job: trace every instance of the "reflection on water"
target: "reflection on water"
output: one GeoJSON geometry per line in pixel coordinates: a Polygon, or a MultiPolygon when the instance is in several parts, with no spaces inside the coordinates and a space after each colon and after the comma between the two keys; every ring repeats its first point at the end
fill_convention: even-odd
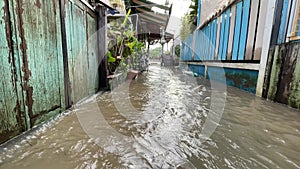
{"type": "Polygon", "coordinates": [[[285,168],[300,168],[300,112],[281,105],[263,100],[243,91],[228,87],[226,95],[226,106],[220,122],[216,124],[218,127],[211,137],[205,143],[201,142],[201,134],[205,121],[211,112],[210,106],[215,100],[211,98],[212,91],[209,86],[209,82],[183,74],[182,71],[152,66],[149,72],[141,75],[136,81],[126,82],[112,92],[108,92],[101,95],[94,101],[81,105],[60,121],[55,123],[50,127],[42,128],[33,134],[29,135],[20,142],[5,148],[0,148],[0,168],[81,168],[285,168]]]}

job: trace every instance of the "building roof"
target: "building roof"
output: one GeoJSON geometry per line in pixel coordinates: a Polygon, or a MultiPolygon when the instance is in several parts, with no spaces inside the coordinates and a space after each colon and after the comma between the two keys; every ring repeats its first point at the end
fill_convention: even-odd
{"type": "MultiPolygon", "coordinates": [[[[152,43],[153,43],[160,39],[161,38],[160,31],[161,27],[165,30],[166,30],[169,20],[172,8],[172,4],[171,6],[166,6],[154,3],[150,1],[146,0],[127,0],[126,5],[126,10],[131,9],[132,13],[130,14],[137,14],[138,16],[138,32],[139,36],[143,37],[147,36],[152,43]],[[158,12],[153,10],[154,7],[163,12],[158,12]]],[[[173,38],[173,34],[166,33],[166,40],[168,41],[173,38]]]]}

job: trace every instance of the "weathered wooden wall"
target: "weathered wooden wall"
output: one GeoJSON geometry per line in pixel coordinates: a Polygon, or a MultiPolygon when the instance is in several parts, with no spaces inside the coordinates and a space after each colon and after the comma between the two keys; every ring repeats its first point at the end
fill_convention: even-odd
{"type": "Polygon", "coordinates": [[[14,46],[15,48],[19,47],[11,43],[16,43],[16,37],[12,37],[13,32],[12,29],[16,30],[14,26],[10,21],[10,17],[11,15],[8,3],[10,1],[6,0],[4,1],[0,1],[0,57],[1,84],[0,85],[0,132],[1,130],[0,138],[0,142],[7,139],[7,135],[13,136],[27,129],[27,125],[25,115],[24,113],[25,109],[24,105],[23,94],[21,86],[22,85],[21,78],[20,61],[19,54],[14,50],[14,46]]]}
{"type": "MultiPolygon", "coordinates": [[[[227,79],[226,82],[228,85],[237,87],[250,92],[255,93],[258,79],[259,65],[262,55],[262,43],[264,39],[263,35],[265,30],[266,15],[268,15],[267,9],[262,6],[267,6],[268,2],[261,0],[232,0],[226,7],[223,3],[224,8],[219,11],[213,10],[217,5],[210,2],[202,2],[201,9],[201,14],[205,8],[206,12],[200,15],[207,18],[201,18],[203,24],[183,41],[181,51],[181,60],[187,62],[192,67],[197,67],[191,71],[197,70],[205,65],[207,70],[213,72],[224,71],[227,79]],[[213,63],[220,63],[213,66],[206,63],[213,63]],[[250,67],[246,64],[254,64],[253,68],[250,67]],[[207,10],[210,10],[210,15],[207,15],[207,10]],[[230,64],[222,64],[224,63],[232,63],[230,64]]],[[[218,73],[211,73],[210,79],[219,79],[218,73]],[[216,77],[211,76],[216,75],[216,77]]],[[[200,74],[204,74],[202,71],[200,74]]]]}
{"type": "Polygon", "coordinates": [[[67,107],[66,100],[70,99],[73,103],[97,91],[98,90],[97,73],[99,61],[98,57],[97,40],[97,18],[93,11],[83,4],[78,0],[69,1],[65,0],[60,1],[54,0],[45,1],[37,0],[2,0],[0,3],[0,68],[1,72],[0,91],[0,143],[20,133],[29,129],[35,125],[46,120],[62,111],[67,107]],[[70,86],[70,93],[65,91],[66,87],[70,86]],[[70,63],[65,66],[64,61],[70,63]],[[68,56],[67,60],[63,59],[68,56]],[[64,4],[61,9],[61,4],[64,4]]]}
{"type": "MultiPolygon", "coordinates": [[[[292,40],[297,40],[297,38],[291,36],[292,26],[294,23],[294,16],[296,12],[296,1],[282,0],[277,0],[277,5],[275,11],[275,17],[273,25],[271,43],[265,77],[264,79],[263,96],[268,99],[285,104],[295,108],[300,109],[300,50],[300,43],[292,40]]],[[[296,28],[300,30],[300,27],[296,28]]]]}
{"type": "Polygon", "coordinates": [[[272,46],[270,50],[269,55],[268,65],[265,80],[264,91],[263,96],[271,100],[286,104],[290,106],[295,108],[300,109],[300,43],[298,42],[296,43],[290,43],[272,46]]]}
{"type": "Polygon", "coordinates": [[[65,8],[66,18],[65,16],[67,34],[68,58],[70,83],[71,91],[71,102],[74,103],[85,97],[90,94],[94,93],[98,90],[97,73],[97,69],[99,65],[99,58],[97,54],[97,29],[96,14],[84,5],[77,1],[64,0],[66,1],[65,8]]]}

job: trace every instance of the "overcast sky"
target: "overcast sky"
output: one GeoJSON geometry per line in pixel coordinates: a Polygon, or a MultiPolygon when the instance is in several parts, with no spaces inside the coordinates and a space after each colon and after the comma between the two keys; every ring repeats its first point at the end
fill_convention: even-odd
{"type": "MultiPolygon", "coordinates": [[[[190,0],[169,0],[169,4],[172,4],[173,2],[173,9],[172,16],[180,18],[184,15],[183,14],[187,12],[191,2],[190,0]]],[[[165,4],[165,0],[149,0],[151,1],[158,4],[163,4],[163,5],[165,4]]]]}

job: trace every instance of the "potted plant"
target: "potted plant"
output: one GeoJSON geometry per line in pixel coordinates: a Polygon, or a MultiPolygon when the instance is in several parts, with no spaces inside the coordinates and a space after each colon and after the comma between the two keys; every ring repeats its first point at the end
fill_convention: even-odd
{"type": "Polygon", "coordinates": [[[131,69],[138,69],[139,59],[142,51],[144,51],[145,45],[141,42],[139,42],[137,38],[134,36],[134,32],[129,31],[131,30],[126,30],[126,29],[128,18],[130,14],[130,10],[129,10],[121,26],[119,26],[119,23],[116,23],[116,29],[113,29],[108,32],[109,42],[108,46],[109,50],[107,54],[108,58],[108,64],[109,74],[111,75],[117,73],[115,72],[124,73],[129,73],[127,77],[132,78],[133,74],[137,74],[137,71],[131,69]]]}

